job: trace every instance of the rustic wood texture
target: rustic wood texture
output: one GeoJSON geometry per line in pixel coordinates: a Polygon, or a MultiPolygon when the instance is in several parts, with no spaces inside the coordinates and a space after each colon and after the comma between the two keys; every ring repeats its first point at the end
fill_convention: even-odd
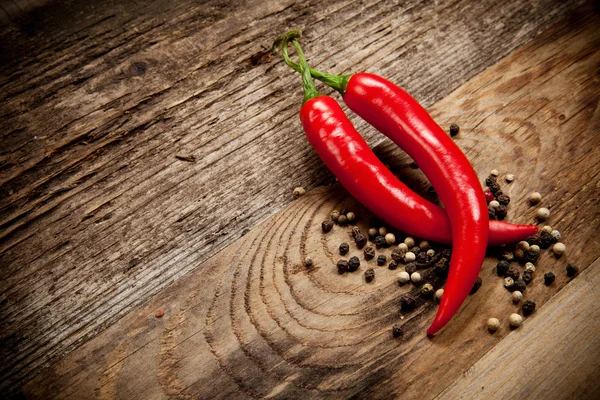
{"type": "Polygon", "coordinates": [[[441,394],[437,399],[566,399],[598,398],[600,391],[600,305],[598,301],[598,288],[600,284],[600,259],[583,272],[579,278],[569,284],[555,296],[540,310],[538,315],[526,323],[521,332],[515,332],[507,337],[467,371],[463,376],[441,394]],[[522,372],[518,377],[518,384],[515,385],[515,372],[522,372]]]}
{"type": "MultiPolygon", "coordinates": [[[[297,398],[434,398],[492,349],[506,340],[517,341],[531,332],[526,327],[509,334],[507,316],[518,309],[494,272],[495,258],[487,258],[481,273],[484,283],[478,293],[469,297],[453,320],[438,337],[427,339],[424,333],[437,308],[432,301],[422,301],[416,312],[400,314],[398,296],[415,288],[395,284],[396,271],[376,266],[376,281],[366,285],[362,271],[375,263],[362,261],[361,272],[339,276],[336,272],[337,248],[341,241],[349,241],[349,228],[336,227],[328,235],[322,235],[320,224],[334,208],[347,207],[367,215],[339,185],[316,188],[263,223],[91,340],[32,380],[23,389],[23,394],[33,398],[251,398],[262,397],[297,398]],[[484,322],[493,315],[504,323],[496,334],[488,334],[484,322]],[[390,331],[394,323],[403,325],[404,338],[394,340],[390,331]],[[313,270],[303,268],[304,257],[313,257],[313,270]]],[[[526,200],[530,191],[539,190],[552,213],[548,223],[561,231],[569,252],[558,260],[546,250],[538,263],[534,282],[528,287],[524,298],[536,301],[539,310],[524,322],[548,329],[542,338],[549,340],[564,337],[567,324],[547,325],[547,320],[564,317],[565,309],[553,307],[545,312],[543,306],[569,282],[564,270],[567,261],[585,268],[599,269],[600,245],[596,238],[600,225],[599,195],[600,131],[598,72],[600,65],[600,17],[586,7],[473,79],[436,104],[431,111],[443,127],[457,121],[463,129],[456,140],[483,177],[492,168],[517,174],[517,180],[502,187],[512,197],[509,219],[516,222],[534,222],[535,209],[526,200]],[[543,284],[542,274],[552,270],[558,278],[549,288],[543,284]]],[[[377,152],[415,187],[426,187],[421,175],[395,147],[386,143],[377,152]]],[[[596,376],[597,371],[579,368],[582,397],[594,398],[596,383],[584,378],[596,376]]],[[[598,276],[598,270],[581,273],[565,295],[571,304],[578,303],[577,288],[590,286],[576,281],[598,276]]],[[[518,386],[526,399],[528,391],[518,378],[528,371],[517,371],[502,396],[510,397],[518,386]]],[[[566,398],[573,388],[551,384],[556,396],[566,398]]],[[[567,357],[578,354],[547,353],[546,363],[553,363],[552,354],[567,357]]],[[[348,257],[362,253],[353,246],[348,257]]],[[[533,387],[536,394],[545,388],[541,384],[533,387]]],[[[366,230],[365,217],[357,225],[366,230]]],[[[595,347],[595,342],[576,349],[595,347]]]]}
{"type": "MultiPolygon", "coordinates": [[[[306,49],[314,66],[333,71],[369,70],[383,74],[410,90],[424,105],[431,105],[578,4],[545,0],[493,2],[452,1],[444,2],[345,1],[313,2],[280,1],[235,3],[219,1],[102,2],[80,0],[48,3],[17,23],[0,27],[0,142],[0,306],[1,342],[0,391],[12,391],[54,361],[106,328],[146,299],[198,267],[212,255],[291,201],[291,189],[298,184],[310,189],[331,178],[307,144],[296,122],[301,97],[297,77],[280,62],[269,63],[265,52],[275,35],[294,27],[304,28],[306,49]]],[[[373,144],[381,140],[359,123],[373,144]]]]}

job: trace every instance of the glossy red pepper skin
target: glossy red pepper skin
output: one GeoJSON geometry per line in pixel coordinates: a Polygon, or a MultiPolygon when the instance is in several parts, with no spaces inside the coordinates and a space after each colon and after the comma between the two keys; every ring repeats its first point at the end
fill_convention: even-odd
{"type": "MultiPolygon", "coordinates": [[[[336,101],[328,96],[320,96],[305,103],[300,112],[300,117],[309,142],[323,161],[349,193],[379,217],[394,227],[414,236],[445,244],[452,244],[452,236],[449,219],[444,209],[423,199],[400,181],[385,167],[372,151],[362,137],[356,130],[336,101]]],[[[490,221],[490,245],[496,245],[515,242],[537,233],[537,227],[529,225],[518,225],[497,221],[490,221]]]]}
{"type": "Polygon", "coordinates": [[[448,277],[435,319],[427,331],[428,336],[437,333],[452,317],[466,298],[474,284],[482,266],[488,242],[488,221],[487,202],[477,176],[466,156],[454,142],[432,118],[422,106],[404,90],[385,79],[376,75],[367,73],[356,73],[349,79],[344,96],[345,103],[356,113],[402,148],[416,163],[430,181],[444,205],[450,220],[453,248],[448,277]]]}

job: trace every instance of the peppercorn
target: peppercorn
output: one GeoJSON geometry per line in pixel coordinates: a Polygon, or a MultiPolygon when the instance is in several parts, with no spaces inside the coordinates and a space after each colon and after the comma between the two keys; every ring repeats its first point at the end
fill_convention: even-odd
{"type": "Polygon", "coordinates": [[[499,173],[497,169],[493,169],[490,171],[490,175],[494,177],[496,177],[500,174],[499,173]]]}
{"type": "Polygon", "coordinates": [[[534,235],[527,237],[526,240],[529,244],[530,245],[538,245],[538,247],[541,243],[541,238],[540,234],[534,234],[534,235]]]}
{"type": "Polygon", "coordinates": [[[306,268],[310,268],[313,264],[313,260],[311,258],[307,257],[308,258],[305,258],[304,264],[306,268]]]}
{"type": "Polygon", "coordinates": [[[543,249],[546,249],[557,242],[558,240],[555,239],[551,234],[551,233],[544,231],[540,233],[540,240],[541,242],[539,246],[543,249]]]}
{"type": "Polygon", "coordinates": [[[517,279],[516,281],[515,279],[513,286],[509,289],[514,290],[518,290],[522,292],[524,292],[526,289],[526,283],[521,279],[517,279]]]}
{"type": "Polygon", "coordinates": [[[489,207],[491,207],[495,210],[499,205],[500,207],[500,203],[496,200],[493,200],[489,202],[489,207]]]}
{"type": "Polygon", "coordinates": [[[452,137],[456,136],[459,132],[460,130],[459,126],[455,123],[454,123],[450,125],[450,127],[449,132],[451,137],[452,137]]]}
{"type": "Polygon", "coordinates": [[[405,251],[404,253],[400,248],[395,248],[392,250],[391,257],[392,259],[398,263],[403,262],[404,262],[405,251]]]}
{"type": "Polygon", "coordinates": [[[521,326],[523,321],[523,319],[521,315],[514,313],[509,316],[509,324],[512,329],[515,329],[521,326]]]}
{"type": "Polygon", "coordinates": [[[343,214],[339,216],[338,221],[337,221],[340,226],[344,226],[347,225],[348,221],[348,218],[344,215],[343,214]]]}
{"type": "Polygon", "coordinates": [[[509,268],[505,274],[505,276],[508,276],[514,279],[515,280],[519,279],[520,275],[520,271],[519,268],[513,265],[509,267],[509,268]]]}
{"type": "Polygon", "coordinates": [[[415,261],[416,259],[416,254],[410,251],[404,255],[405,262],[409,263],[415,261]]]}
{"type": "Polygon", "coordinates": [[[427,297],[433,294],[433,289],[434,291],[433,285],[429,284],[431,283],[425,283],[421,288],[421,293],[422,295],[427,297]]]}
{"type": "Polygon", "coordinates": [[[399,273],[398,274],[397,276],[399,284],[404,284],[409,282],[410,280],[410,276],[408,272],[404,271],[403,271],[399,273]]]}
{"type": "Polygon", "coordinates": [[[507,215],[507,211],[508,213],[507,207],[504,205],[500,204],[499,206],[495,208],[495,214],[498,220],[503,220],[507,215]]]}
{"type": "Polygon", "coordinates": [[[531,247],[530,249],[526,251],[524,256],[523,259],[525,262],[530,263],[535,263],[539,257],[539,253],[534,250],[531,250],[531,247]]]}
{"type": "Polygon", "coordinates": [[[514,259],[518,260],[522,260],[524,258],[525,252],[521,249],[517,248],[513,251],[514,257],[514,259]]]}
{"type": "Polygon", "coordinates": [[[537,192],[534,192],[530,194],[529,199],[530,203],[533,204],[538,204],[542,199],[542,198],[541,194],[537,192]]]}
{"type": "Polygon", "coordinates": [[[552,227],[547,225],[546,225],[541,228],[540,233],[544,232],[549,233],[553,232],[552,231],[552,227]]]}
{"type": "Polygon", "coordinates": [[[333,227],[334,224],[333,221],[329,220],[327,221],[322,222],[322,231],[325,233],[327,233],[331,231],[333,227]]]}
{"type": "Polygon", "coordinates": [[[566,267],[567,276],[570,277],[572,277],[578,274],[579,272],[579,268],[571,264],[568,264],[566,267]]]}
{"type": "Polygon", "coordinates": [[[546,208],[541,208],[537,210],[536,215],[538,219],[543,221],[548,219],[550,215],[550,211],[546,208]]]}
{"type": "Polygon", "coordinates": [[[514,181],[515,177],[515,175],[513,174],[507,174],[505,177],[506,182],[510,183],[510,182],[514,181]]]}
{"type": "Polygon", "coordinates": [[[518,248],[524,251],[528,250],[530,246],[528,242],[526,241],[521,241],[517,243],[517,248],[518,248]]]}
{"type": "Polygon", "coordinates": [[[550,286],[555,280],[555,276],[552,272],[548,272],[544,274],[544,282],[546,286],[550,286]]]}
{"type": "Polygon", "coordinates": [[[338,273],[341,274],[342,274],[348,271],[348,263],[346,260],[342,259],[340,259],[339,261],[338,259],[337,265],[338,273]]]}
{"type": "Polygon", "coordinates": [[[501,191],[500,185],[496,182],[491,182],[488,186],[489,189],[493,194],[497,195],[497,193],[501,191]]]}
{"type": "Polygon", "coordinates": [[[339,251],[340,255],[344,255],[348,253],[349,251],[349,246],[348,244],[344,242],[339,245],[339,251]]]}
{"type": "Polygon", "coordinates": [[[505,194],[501,194],[497,196],[496,199],[500,205],[508,205],[510,202],[510,197],[507,195],[505,194]]]}
{"type": "Polygon", "coordinates": [[[515,304],[520,302],[523,296],[522,292],[517,290],[512,293],[512,300],[515,304]]]}
{"type": "Polygon", "coordinates": [[[525,265],[525,271],[528,271],[535,272],[536,268],[534,264],[530,262],[527,262],[525,265]]]}
{"type": "Polygon", "coordinates": [[[387,243],[386,242],[384,236],[378,235],[375,239],[375,244],[378,249],[382,247],[385,247],[387,243]]]}
{"type": "Polygon", "coordinates": [[[561,237],[561,235],[559,231],[557,230],[552,230],[551,233],[552,236],[557,242],[560,241],[561,237]]]}
{"type": "Polygon", "coordinates": [[[408,250],[409,249],[405,242],[398,244],[397,249],[398,249],[404,253],[406,253],[408,250]]]}
{"type": "Polygon", "coordinates": [[[491,220],[496,220],[497,218],[496,219],[495,207],[489,206],[488,207],[488,219],[491,220]]]}
{"type": "Polygon", "coordinates": [[[489,187],[491,185],[495,183],[497,183],[497,177],[493,175],[490,174],[485,180],[485,185],[489,187]]]}
{"type": "Polygon", "coordinates": [[[370,228],[368,231],[368,236],[370,240],[374,240],[378,233],[377,229],[373,228],[370,228]]]}
{"type": "Polygon", "coordinates": [[[535,244],[530,246],[529,251],[530,252],[533,254],[538,255],[540,254],[540,246],[535,244]]]}
{"type": "Polygon", "coordinates": [[[536,303],[530,300],[528,300],[524,302],[522,306],[523,314],[526,316],[531,315],[534,311],[536,307],[536,303]]]}
{"type": "Polygon", "coordinates": [[[435,250],[433,249],[428,249],[426,253],[429,258],[430,256],[430,258],[435,256],[435,250]]]}
{"type": "Polygon", "coordinates": [[[417,272],[413,272],[411,275],[411,280],[413,283],[417,283],[421,282],[422,279],[421,275],[417,272]]]}
{"type": "Polygon", "coordinates": [[[361,233],[358,233],[354,238],[354,240],[359,250],[360,249],[361,249],[366,245],[367,241],[366,237],[361,233]]]}
{"type": "Polygon", "coordinates": [[[374,268],[369,268],[364,272],[365,280],[368,283],[372,282],[375,276],[375,271],[372,269],[374,268]]]}
{"type": "Polygon", "coordinates": [[[411,248],[415,246],[415,242],[413,238],[409,236],[405,238],[404,243],[408,246],[406,247],[411,248]]]}
{"type": "Polygon", "coordinates": [[[340,214],[346,216],[349,211],[348,209],[344,208],[343,207],[340,211],[340,214]]]}
{"type": "Polygon", "coordinates": [[[352,272],[356,271],[359,267],[360,265],[360,261],[358,257],[354,256],[350,258],[348,262],[348,272],[352,272]]]}
{"type": "Polygon", "coordinates": [[[340,215],[340,212],[336,210],[333,210],[331,213],[331,219],[335,222],[337,222],[340,215]]]}
{"type": "Polygon", "coordinates": [[[504,277],[504,287],[509,290],[511,290],[514,285],[514,279],[510,277],[506,277],[505,279],[504,277]]]}
{"type": "Polygon", "coordinates": [[[421,251],[425,251],[425,252],[431,248],[431,246],[429,242],[425,240],[423,240],[419,243],[419,247],[421,251]]]}
{"type": "Polygon", "coordinates": [[[430,257],[428,256],[426,252],[422,252],[417,255],[415,260],[417,263],[418,264],[422,266],[422,268],[427,268],[425,267],[429,266],[430,261],[430,257]]]}
{"type": "Polygon", "coordinates": [[[504,260],[511,261],[514,259],[514,255],[513,251],[509,250],[504,250],[501,255],[504,260]]]}
{"type": "Polygon", "coordinates": [[[401,309],[403,311],[409,311],[413,310],[416,306],[416,300],[411,294],[407,293],[407,294],[402,295],[400,299],[401,309]]]}
{"type": "Polygon", "coordinates": [[[411,252],[416,255],[420,253],[421,251],[420,247],[416,246],[415,246],[409,250],[411,252]]]}
{"type": "Polygon", "coordinates": [[[494,332],[498,330],[500,327],[500,321],[496,318],[489,318],[487,322],[487,327],[490,332],[494,332]]]}
{"type": "Polygon", "coordinates": [[[372,246],[368,245],[370,246],[365,247],[363,251],[365,260],[370,260],[374,258],[375,256],[375,250],[372,246]]]}
{"type": "Polygon", "coordinates": [[[305,189],[302,187],[297,187],[293,189],[293,194],[294,198],[298,198],[304,195],[305,193],[305,189]]]}
{"type": "Polygon", "coordinates": [[[440,301],[443,295],[444,291],[444,289],[438,289],[435,293],[435,299],[438,301],[440,301]]]}
{"type": "Polygon", "coordinates": [[[382,236],[385,236],[388,232],[387,233],[387,228],[385,227],[380,227],[378,231],[378,234],[382,236]]]}
{"type": "Polygon", "coordinates": [[[354,239],[355,238],[357,234],[361,234],[362,233],[359,227],[357,226],[353,226],[351,229],[351,235],[354,239]]]}
{"type": "Polygon", "coordinates": [[[398,338],[402,336],[403,335],[403,331],[401,327],[402,326],[396,325],[392,327],[392,334],[394,338],[398,338]]]}
{"type": "Polygon", "coordinates": [[[506,260],[502,260],[498,262],[496,266],[496,271],[497,275],[501,277],[505,276],[508,271],[510,267],[510,265],[506,260]]]}
{"type": "Polygon", "coordinates": [[[471,295],[475,294],[480,288],[482,285],[482,279],[478,276],[474,284],[469,293],[471,295]]]}
{"type": "Polygon", "coordinates": [[[451,249],[447,248],[446,248],[442,250],[441,255],[442,257],[448,259],[448,261],[451,257],[451,249]]]}
{"type": "Polygon", "coordinates": [[[438,276],[443,277],[447,275],[448,273],[449,265],[449,261],[447,258],[443,257],[436,262],[435,267],[435,272],[438,276]]]}
{"type": "Polygon", "coordinates": [[[352,212],[348,212],[346,215],[347,220],[350,222],[354,222],[356,219],[356,215],[352,212]]]}
{"type": "Polygon", "coordinates": [[[533,271],[529,270],[525,270],[522,275],[522,280],[528,285],[533,279],[533,271]]]}
{"type": "Polygon", "coordinates": [[[377,265],[380,266],[384,266],[387,261],[387,257],[384,255],[382,254],[377,257],[377,265]]]}
{"type": "Polygon", "coordinates": [[[405,269],[407,273],[411,274],[417,271],[418,269],[416,262],[411,262],[406,264],[405,269]]]}
{"type": "Polygon", "coordinates": [[[559,257],[566,251],[566,247],[563,243],[559,242],[557,243],[555,243],[552,248],[553,253],[558,257],[559,257]]]}
{"type": "Polygon", "coordinates": [[[395,235],[392,233],[387,233],[384,237],[385,240],[388,245],[391,245],[395,243],[396,239],[395,235]]]}
{"type": "Polygon", "coordinates": [[[394,260],[392,260],[388,265],[388,269],[393,270],[397,269],[398,265],[398,262],[394,260]]]}

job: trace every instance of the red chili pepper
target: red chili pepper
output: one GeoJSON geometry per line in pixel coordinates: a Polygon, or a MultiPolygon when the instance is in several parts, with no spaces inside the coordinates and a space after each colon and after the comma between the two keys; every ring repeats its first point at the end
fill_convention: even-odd
{"type": "MultiPolygon", "coordinates": [[[[377,128],[401,144],[417,162],[433,184],[449,212],[451,223],[438,230],[431,228],[448,219],[443,210],[417,196],[398,180],[382,165],[333,99],[318,95],[310,79],[311,70],[306,66],[301,70],[305,89],[305,102],[300,114],[307,137],[325,163],[355,198],[392,225],[417,236],[444,243],[448,243],[450,226],[452,230],[453,255],[448,279],[438,313],[427,333],[433,335],[448,322],[467,296],[478,275],[488,242],[488,224],[486,203],[475,173],[464,155],[415,100],[399,88],[376,76],[369,74],[357,74],[346,80],[344,86],[347,90],[344,96],[346,103],[377,128]]],[[[306,63],[297,42],[292,41],[302,61],[306,63]]],[[[286,37],[283,47],[284,56],[288,62],[286,37]]]]}

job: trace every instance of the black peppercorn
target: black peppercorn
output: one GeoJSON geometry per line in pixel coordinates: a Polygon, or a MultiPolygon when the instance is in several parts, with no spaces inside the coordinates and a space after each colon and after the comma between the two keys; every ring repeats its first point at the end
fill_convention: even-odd
{"type": "Polygon", "coordinates": [[[491,184],[496,183],[497,183],[497,177],[492,175],[489,175],[485,180],[485,185],[489,187],[491,184]]]}
{"type": "Polygon", "coordinates": [[[456,136],[459,132],[460,130],[459,126],[455,123],[454,123],[450,125],[450,127],[449,132],[452,137],[456,136]]]}
{"type": "Polygon", "coordinates": [[[508,271],[510,267],[510,265],[506,260],[502,260],[498,262],[496,266],[496,272],[498,276],[503,277],[505,276],[508,271]]]}
{"type": "Polygon", "coordinates": [[[434,271],[438,276],[442,277],[447,276],[449,268],[449,261],[447,258],[443,257],[436,262],[434,271]]]}
{"type": "Polygon", "coordinates": [[[525,251],[523,259],[525,262],[529,262],[535,264],[537,261],[539,257],[539,252],[535,250],[530,249],[526,251],[525,251]]]}
{"type": "Polygon", "coordinates": [[[503,220],[507,215],[507,207],[504,205],[500,205],[495,209],[495,213],[498,220],[503,220]]]}
{"type": "Polygon", "coordinates": [[[333,227],[334,224],[333,221],[329,220],[322,222],[322,231],[325,233],[327,233],[331,231],[333,227]]]}
{"type": "Polygon", "coordinates": [[[313,263],[313,262],[312,258],[307,257],[306,259],[305,257],[305,261],[304,264],[306,268],[308,268],[312,267],[313,263]]]}
{"type": "Polygon", "coordinates": [[[413,247],[409,250],[409,251],[415,254],[416,255],[418,255],[421,251],[420,247],[416,246],[415,246],[413,247]]]}
{"type": "Polygon", "coordinates": [[[359,249],[361,249],[366,245],[367,241],[366,237],[361,233],[358,233],[354,238],[356,244],[359,249]]]}
{"type": "Polygon", "coordinates": [[[526,283],[521,279],[516,279],[511,289],[511,292],[517,290],[521,291],[519,292],[524,292],[526,289],[526,283]]]}
{"type": "Polygon", "coordinates": [[[480,288],[482,285],[482,279],[478,276],[469,294],[471,295],[476,293],[480,288]]]}
{"type": "Polygon", "coordinates": [[[507,195],[502,193],[496,196],[496,200],[501,204],[499,205],[508,205],[510,202],[510,197],[507,195]]]}
{"type": "Polygon", "coordinates": [[[507,276],[512,278],[515,280],[519,279],[520,277],[520,272],[519,268],[513,265],[514,266],[509,266],[509,268],[504,275],[505,277],[507,276]]]}
{"type": "Polygon", "coordinates": [[[338,259],[337,265],[338,273],[341,274],[342,274],[348,271],[348,263],[346,260],[342,259],[340,259],[339,261],[338,259]]]}
{"type": "Polygon", "coordinates": [[[368,245],[370,246],[365,247],[363,251],[365,259],[366,260],[370,260],[374,258],[375,256],[375,250],[372,246],[368,245]]]}
{"type": "Polygon", "coordinates": [[[442,258],[446,258],[448,261],[451,257],[451,249],[445,248],[440,253],[442,258]]]}
{"type": "Polygon", "coordinates": [[[493,182],[488,185],[488,186],[490,190],[493,194],[496,194],[501,191],[500,185],[496,182],[493,182]]]}
{"type": "Polygon", "coordinates": [[[394,260],[393,260],[388,264],[388,268],[391,270],[393,270],[397,269],[398,265],[398,262],[394,260]]]}
{"type": "Polygon", "coordinates": [[[348,272],[352,272],[356,271],[359,267],[360,265],[360,261],[358,257],[354,256],[350,258],[348,262],[348,272]]]}
{"type": "Polygon", "coordinates": [[[418,266],[417,266],[416,262],[408,262],[405,267],[405,271],[411,275],[418,270],[418,266]]]}
{"type": "Polygon", "coordinates": [[[396,248],[393,249],[391,254],[391,258],[398,263],[403,262],[404,262],[404,255],[405,253],[400,249],[396,247],[396,248]]]}
{"type": "Polygon", "coordinates": [[[579,270],[578,267],[575,266],[571,264],[568,264],[566,267],[567,276],[570,277],[572,277],[578,274],[579,270]]]}
{"type": "Polygon", "coordinates": [[[491,220],[496,220],[496,212],[494,207],[490,206],[488,206],[488,219],[491,220]]]}
{"type": "Polygon", "coordinates": [[[425,266],[421,268],[427,268],[425,267],[429,266],[430,258],[427,254],[426,252],[421,252],[416,256],[416,260],[417,264],[425,266]]]}
{"type": "Polygon", "coordinates": [[[348,221],[348,218],[344,215],[340,215],[337,222],[340,226],[344,226],[347,225],[348,221]]]}
{"type": "Polygon", "coordinates": [[[536,303],[530,300],[528,300],[524,302],[522,306],[523,314],[526,316],[531,315],[534,311],[536,307],[536,303]]]}
{"type": "Polygon", "coordinates": [[[540,246],[541,244],[541,238],[540,234],[536,234],[531,236],[530,236],[525,240],[531,245],[536,245],[540,246]]]}
{"type": "Polygon", "coordinates": [[[349,251],[349,246],[348,244],[344,242],[339,245],[339,251],[340,255],[344,255],[348,253],[349,251]]]}
{"type": "Polygon", "coordinates": [[[401,309],[403,311],[409,311],[413,310],[416,306],[416,300],[412,295],[407,293],[407,294],[402,295],[400,299],[401,309]]]}
{"type": "Polygon", "coordinates": [[[555,276],[552,272],[548,272],[544,274],[544,282],[546,286],[548,286],[552,284],[555,280],[555,276]]]}
{"type": "Polygon", "coordinates": [[[522,280],[528,285],[533,279],[533,271],[529,270],[524,270],[522,276],[522,280]]]}
{"type": "Polygon", "coordinates": [[[347,214],[350,210],[346,209],[347,208],[342,208],[340,211],[340,215],[342,215],[346,216],[347,214]]]}
{"type": "Polygon", "coordinates": [[[375,276],[375,271],[372,269],[374,268],[369,268],[364,272],[365,280],[368,283],[372,282],[375,276]]]}
{"type": "Polygon", "coordinates": [[[381,235],[379,235],[375,237],[375,244],[378,249],[387,245],[387,242],[385,241],[385,237],[381,235]]]}
{"type": "Polygon", "coordinates": [[[352,237],[355,238],[357,234],[362,234],[362,233],[359,227],[355,226],[353,226],[351,231],[352,237]]]}
{"type": "Polygon", "coordinates": [[[384,266],[387,261],[387,257],[384,255],[382,254],[377,257],[377,265],[380,266],[384,266]]]}
{"type": "Polygon", "coordinates": [[[540,242],[539,246],[543,249],[547,249],[548,248],[552,245],[558,242],[558,241],[559,240],[549,233],[544,231],[540,233],[540,242]]]}
{"type": "Polygon", "coordinates": [[[392,327],[392,334],[394,338],[397,338],[402,337],[403,333],[401,326],[397,325],[396,325],[392,327]]]}

